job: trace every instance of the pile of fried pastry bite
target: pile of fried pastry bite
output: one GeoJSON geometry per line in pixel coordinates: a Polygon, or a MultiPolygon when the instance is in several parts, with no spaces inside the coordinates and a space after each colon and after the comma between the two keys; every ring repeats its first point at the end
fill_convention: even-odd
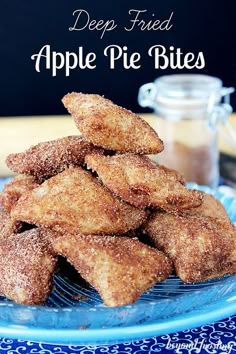
{"type": "Polygon", "coordinates": [[[163,143],[156,132],[141,118],[127,110],[98,95],[77,93],[66,94],[62,102],[72,116],[81,134],[38,144],[21,153],[10,154],[6,161],[8,167],[18,174],[4,188],[0,196],[0,290],[3,295],[19,303],[28,304],[41,304],[46,300],[52,288],[52,280],[57,264],[58,256],[63,256],[72,264],[82,277],[98,291],[105,305],[110,306],[121,306],[135,302],[141,294],[158,282],[165,280],[174,271],[183,282],[197,282],[219,277],[236,272],[236,237],[235,228],[229,219],[223,205],[212,196],[200,191],[186,188],[183,177],[176,171],[165,168],[146,155],[160,153],[163,149],[163,143]]]}

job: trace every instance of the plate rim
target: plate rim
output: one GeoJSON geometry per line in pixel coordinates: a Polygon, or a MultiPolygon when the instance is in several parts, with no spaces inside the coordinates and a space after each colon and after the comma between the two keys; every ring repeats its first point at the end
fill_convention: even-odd
{"type": "Polygon", "coordinates": [[[236,290],[231,293],[219,299],[212,304],[208,305],[204,305],[200,308],[178,315],[163,319],[158,320],[152,323],[146,323],[138,325],[124,326],[114,328],[80,329],[50,329],[38,327],[39,328],[30,328],[23,326],[10,325],[6,326],[0,323],[0,334],[12,339],[28,340],[36,342],[41,342],[49,344],[70,345],[109,345],[150,338],[196,328],[236,314],[236,290]]]}

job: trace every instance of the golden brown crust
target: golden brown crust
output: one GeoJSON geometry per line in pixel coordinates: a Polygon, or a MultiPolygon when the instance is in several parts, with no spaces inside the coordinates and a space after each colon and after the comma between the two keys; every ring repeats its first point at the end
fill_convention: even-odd
{"type": "Polygon", "coordinates": [[[149,207],[153,207],[171,211],[178,211],[189,208],[199,206],[202,200],[202,194],[198,191],[187,189],[183,184],[183,178],[178,172],[159,165],[154,161],[150,160],[147,156],[143,156],[129,153],[112,156],[101,156],[94,154],[86,156],[85,161],[88,167],[96,171],[104,184],[114,193],[131,204],[142,208],[149,207]]]}
{"type": "Polygon", "coordinates": [[[142,154],[153,154],[163,151],[163,143],[153,129],[142,118],[98,95],[71,93],[62,98],[64,105],[72,115],[83,136],[70,136],[52,141],[40,143],[22,153],[8,155],[7,164],[13,171],[24,174],[16,177],[6,186],[0,196],[0,292],[14,301],[25,304],[42,304],[47,297],[52,287],[51,277],[55,269],[57,254],[63,255],[91,285],[96,288],[107,306],[121,306],[135,302],[143,292],[159,281],[166,279],[172,270],[172,260],[177,274],[184,282],[196,282],[236,273],[236,232],[223,207],[218,201],[202,192],[186,189],[184,179],[178,172],[159,165],[142,154]],[[145,242],[144,231],[154,245],[168,255],[142,243],[136,237],[145,242]],[[93,174],[78,166],[84,165],[85,159],[89,167],[96,171],[102,181],[95,178],[93,174]],[[22,221],[39,226],[29,231],[21,232],[22,221]],[[154,212],[149,220],[143,225],[149,215],[153,212],[153,208],[165,210],[173,214],[154,212]],[[111,150],[109,154],[122,153],[112,156],[105,156],[104,148],[111,150]],[[142,210],[151,206],[152,210],[142,210]]]}
{"type": "Polygon", "coordinates": [[[15,221],[11,219],[10,215],[4,210],[0,206],[0,240],[6,238],[12,234],[17,232],[20,231],[21,227],[22,226],[20,222],[15,221]]]}
{"type": "Polygon", "coordinates": [[[3,294],[10,299],[22,304],[40,304],[44,302],[49,294],[52,285],[51,278],[55,268],[56,262],[56,258],[51,250],[51,246],[44,231],[35,228],[20,234],[12,234],[8,237],[0,241],[0,289],[3,294]]]}
{"type": "Polygon", "coordinates": [[[66,257],[82,276],[87,281],[96,288],[107,306],[121,306],[135,302],[144,291],[151,287],[157,282],[166,279],[172,270],[171,262],[163,253],[143,244],[136,239],[125,237],[85,235],[65,235],[54,239],[53,246],[56,252],[66,257]]]}
{"type": "Polygon", "coordinates": [[[102,233],[106,234],[115,233],[121,234],[135,228],[139,227],[146,218],[147,213],[117,199],[107,190],[88,172],[79,167],[75,167],[68,169],[44,182],[37,188],[23,195],[12,210],[11,214],[13,219],[27,222],[33,224],[45,226],[54,229],[55,231],[71,233],[98,234],[102,233]]]}
{"type": "Polygon", "coordinates": [[[212,195],[209,194],[202,191],[201,190],[202,197],[203,195],[202,203],[200,206],[184,211],[189,215],[202,216],[206,216],[218,218],[221,218],[229,220],[228,214],[227,213],[222,203],[218,200],[212,195]]]}
{"type": "Polygon", "coordinates": [[[173,261],[177,275],[185,282],[197,282],[220,277],[226,274],[232,274],[236,272],[236,232],[233,224],[223,219],[219,219],[208,217],[199,217],[187,215],[183,216],[164,213],[155,213],[145,225],[144,229],[151,239],[157,248],[165,252],[173,261]]]}
{"type": "Polygon", "coordinates": [[[144,154],[153,154],[158,153],[163,150],[163,143],[160,139],[155,131],[142,119],[130,111],[114,104],[113,102],[99,95],[91,94],[76,93],[74,92],[63,97],[62,102],[67,109],[72,115],[78,128],[84,137],[93,144],[104,148],[122,152],[134,152],[144,154]]]}
{"type": "Polygon", "coordinates": [[[30,148],[22,153],[11,154],[7,157],[6,162],[7,166],[12,170],[17,173],[25,174],[34,176],[40,182],[55,175],[71,165],[83,165],[86,154],[94,152],[98,153],[102,153],[103,149],[99,148],[88,142],[81,136],[68,136],[59,139],[40,143],[30,148]]]}
{"type": "Polygon", "coordinates": [[[21,175],[16,175],[9,183],[5,184],[5,185],[1,194],[1,204],[5,210],[9,213],[14,205],[23,194],[35,188],[39,185],[35,178],[33,176],[21,175]]]}

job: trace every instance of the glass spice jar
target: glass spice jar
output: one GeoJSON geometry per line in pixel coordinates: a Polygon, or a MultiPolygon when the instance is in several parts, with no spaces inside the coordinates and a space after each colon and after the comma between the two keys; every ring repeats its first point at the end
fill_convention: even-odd
{"type": "Polygon", "coordinates": [[[152,108],[158,117],[155,121],[154,126],[160,137],[164,142],[164,151],[157,155],[158,162],[176,170],[183,174],[187,182],[195,182],[201,185],[207,185],[213,188],[217,186],[219,181],[219,170],[218,161],[219,155],[217,142],[218,138],[218,128],[221,123],[226,124],[231,133],[231,128],[228,124],[228,117],[232,110],[229,101],[229,95],[235,90],[232,88],[226,88],[222,87],[222,81],[218,78],[205,75],[189,74],[178,74],[176,75],[169,75],[160,77],[153,82],[141,86],[139,90],[138,101],[141,106],[152,108]]]}

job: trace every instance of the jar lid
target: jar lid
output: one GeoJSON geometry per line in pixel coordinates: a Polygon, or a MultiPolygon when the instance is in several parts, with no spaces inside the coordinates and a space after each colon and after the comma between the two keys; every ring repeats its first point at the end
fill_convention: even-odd
{"type": "Polygon", "coordinates": [[[153,82],[142,85],[139,90],[138,99],[139,104],[143,107],[153,108],[156,113],[162,117],[174,120],[187,119],[207,119],[215,124],[220,121],[224,121],[233,108],[230,105],[230,94],[235,91],[233,87],[222,87],[222,81],[218,78],[206,75],[190,74],[178,74],[174,75],[168,75],[159,77],[153,82]],[[223,103],[221,103],[222,97],[223,99],[223,103]]]}
{"type": "Polygon", "coordinates": [[[155,80],[154,84],[156,85],[155,105],[160,108],[179,109],[191,110],[195,109],[199,110],[210,111],[214,106],[220,102],[222,95],[221,89],[222,87],[222,81],[218,78],[206,75],[188,74],[179,74],[175,75],[169,75],[163,76],[155,80]]]}

